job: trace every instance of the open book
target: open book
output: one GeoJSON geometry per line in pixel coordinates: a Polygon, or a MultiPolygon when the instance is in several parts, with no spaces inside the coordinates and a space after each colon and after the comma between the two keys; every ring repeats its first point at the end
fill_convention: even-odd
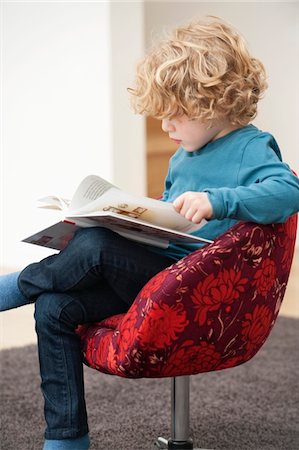
{"type": "Polygon", "coordinates": [[[63,215],[61,221],[23,240],[26,242],[60,250],[65,247],[78,228],[99,226],[108,228],[129,239],[155,246],[166,248],[170,241],[183,242],[181,241],[210,243],[211,241],[190,234],[203,226],[207,222],[203,221],[199,224],[192,223],[175,211],[172,204],[151,198],[133,195],[122,190],[96,175],[89,175],[81,182],[71,201],[55,196],[46,197],[39,200],[42,208],[55,209],[61,210],[63,215]]]}

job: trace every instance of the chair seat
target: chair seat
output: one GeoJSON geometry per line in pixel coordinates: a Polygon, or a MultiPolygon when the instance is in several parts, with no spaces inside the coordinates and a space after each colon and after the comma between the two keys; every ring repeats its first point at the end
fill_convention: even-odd
{"type": "Polygon", "coordinates": [[[129,378],[152,377],[169,377],[188,375],[234,367],[251,359],[261,347],[269,335],[279,311],[286,287],[292,260],[296,234],[297,216],[293,216],[284,224],[258,225],[254,223],[240,222],[210,244],[196,251],[154,276],[141,290],[127,313],[114,316],[97,323],[80,325],[77,331],[81,339],[85,363],[99,371],[129,378]]]}

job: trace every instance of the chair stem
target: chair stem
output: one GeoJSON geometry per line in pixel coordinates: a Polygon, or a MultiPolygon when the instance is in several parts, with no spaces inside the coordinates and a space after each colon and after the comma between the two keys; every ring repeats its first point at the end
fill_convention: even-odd
{"type": "Polygon", "coordinates": [[[173,377],[171,381],[171,438],[168,443],[168,448],[179,448],[178,445],[183,449],[192,449],[193,447],[192,441],[189,436],[189,402],[190,380],[190,376],[181,376],[177,377],[173,377]]]}

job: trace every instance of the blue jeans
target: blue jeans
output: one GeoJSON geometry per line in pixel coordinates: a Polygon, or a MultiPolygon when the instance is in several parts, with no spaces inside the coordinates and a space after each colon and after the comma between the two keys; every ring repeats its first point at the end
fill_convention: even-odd
{"type": "Polygon", "coordinates": [[[31,301],[35,301],[35,315],[38,344],[42,390],[45,402],[45,417],[47,425],[45,437],[51,439],[75,438],[85,435],[88,431],[88,427],[84,391],[82,356],[79,338],[74,331],[79,323],[98,321],[115,314],[126,312],[140,290],[152,276],[172,264],[174,260],[152,252],[147,248],[124,238],[109,230],[99,227],[79,230],[64,250],[27,267],[20,273],[18,282],[21,292],[31,301]]]}

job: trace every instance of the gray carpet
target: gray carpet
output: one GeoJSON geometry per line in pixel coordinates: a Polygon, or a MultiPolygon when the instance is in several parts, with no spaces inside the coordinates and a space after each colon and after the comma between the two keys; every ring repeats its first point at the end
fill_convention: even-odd
{"type": "MultiPolygon", "coordinates": [[[[299,450],[299,426],[298,422],[299,394],[298,382],[299,378],[299,320],[279,317],[276,325],[264,347],[253,360],[241,366],[219,372],[203,374],[191,377],[191,431],[196,446],[208,449],[251,450],[261,449],[274,450],[299,450]]],[[[169,437],[170,423],[170,379],[151,379],[129,380],[107,375],[85,368],[86,394],[93,450],[149,450],[154,448],[153,443],[157,436],[169,437]]],[[[42,446],[44,424],[42,414],[43,405],[39,387],[37,352],[34,346],[1,351],[1,450],[40,450],[42,446]]]]}

